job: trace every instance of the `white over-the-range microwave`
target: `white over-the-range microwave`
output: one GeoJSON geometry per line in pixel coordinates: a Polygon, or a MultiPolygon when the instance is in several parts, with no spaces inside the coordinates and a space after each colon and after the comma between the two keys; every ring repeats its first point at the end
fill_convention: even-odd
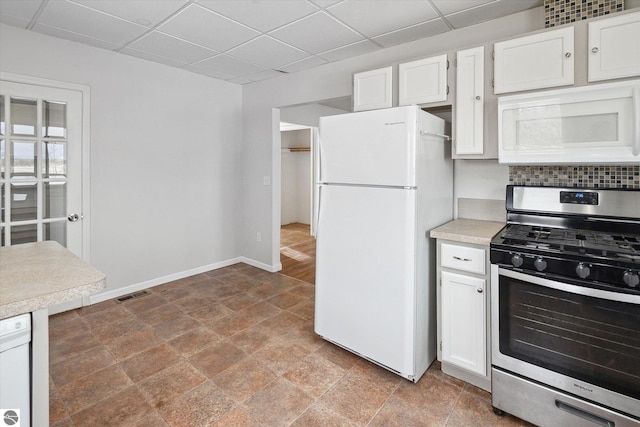
{"type": "Polygon", "coordinates": [[[500,97],[498,101],[499,150],[499,162],[506,164],[640,164],[640,79],[618,82],[500,97]]]}

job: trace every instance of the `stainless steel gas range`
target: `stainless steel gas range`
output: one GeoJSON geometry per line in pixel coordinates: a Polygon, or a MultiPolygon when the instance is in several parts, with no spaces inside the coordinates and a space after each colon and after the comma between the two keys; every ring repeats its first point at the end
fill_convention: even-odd
{"type": "Polygon", "coordinates": [[[507,412],[540,426],[640,426],[640,191],[541,187],[507,186],[507,227],[491,241],[492,403],[496,413],[507,412]]]}

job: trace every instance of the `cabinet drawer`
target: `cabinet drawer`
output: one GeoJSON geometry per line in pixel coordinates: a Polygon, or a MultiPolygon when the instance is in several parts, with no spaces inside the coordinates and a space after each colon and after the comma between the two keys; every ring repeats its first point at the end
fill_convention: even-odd
{"type": "Polygon", "coordinates": [[[440,263],[442,267],[446,267],[479,274],[485,274],[485,249],[474,248],[463,246],[444,244],[441,244],[441,258],[440,263]]]}

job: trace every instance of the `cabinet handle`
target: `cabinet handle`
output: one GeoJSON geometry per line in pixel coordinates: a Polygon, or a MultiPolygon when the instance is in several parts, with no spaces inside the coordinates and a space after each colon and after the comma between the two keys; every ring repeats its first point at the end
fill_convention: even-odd
{"type": "Polygon", "coordinates": [[[599,50],[598,47],[593,47],[591,50],[591,52],[595,54],[598,53],[599,50]]]}
{"type": "Polygon", "coordinates": [[[453,256],[454,259],[461,261],[472,261],[472,259],[466,258],[462,258],[457,256],[453,256]]]}
{"type": "Polygon", "coordinates": [[[481,288],[477,288],[477,292],[479,293],[483,293],[483,289],[481,288]]]}
{"type": "Polygon", "coordinates": [[[479,95],[475,97],[476,100],[480,100],[481,98],[479,95]]]}
{"type": "Polygon", "coordinates": [[[567,52],[566,54],[565,52],[565,57],[568,58],[570,58],[572,54],[570,53],[572,52],[567,52]]]}

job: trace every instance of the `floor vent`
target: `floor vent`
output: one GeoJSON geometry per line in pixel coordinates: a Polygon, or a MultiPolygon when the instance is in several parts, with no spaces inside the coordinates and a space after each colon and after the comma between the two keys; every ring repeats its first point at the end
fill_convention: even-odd
{"type": "Polygon", "coordinates": [[[137,298],[144,296],[148,294],[148,292],[143,290],[144,291],[135,292],[115,299],[117,303],[121,303],[132,299],[137,298]]]}

